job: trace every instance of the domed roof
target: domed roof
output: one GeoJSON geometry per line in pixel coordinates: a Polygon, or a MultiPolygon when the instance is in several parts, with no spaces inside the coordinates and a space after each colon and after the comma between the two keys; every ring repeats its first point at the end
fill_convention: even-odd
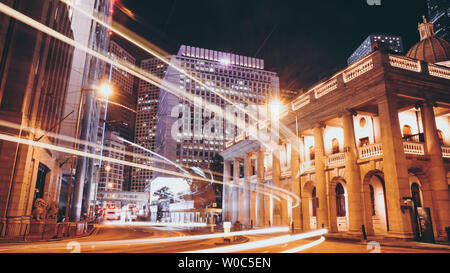
{"type": "Polygon", "coordinates": [[[408,57],[425,61],[431,63],[437,63],[450,60],[450,43],[443,39],[435,36],[431,36],[422,40],[416,44],[410,49],[406,55],[408,57]]]}
{"type": "Polygon", "coordinates": [[[411,48],[405,56],[412,58],[417,59],[431,63],[435,63],[444,62],[450,60],[450,44],[444,39],[435,36],[433,23],[427,21],[424,15],[423,17],[423,23],[418,23],[418,29],[420,36],[420,41],[411,48]]]}

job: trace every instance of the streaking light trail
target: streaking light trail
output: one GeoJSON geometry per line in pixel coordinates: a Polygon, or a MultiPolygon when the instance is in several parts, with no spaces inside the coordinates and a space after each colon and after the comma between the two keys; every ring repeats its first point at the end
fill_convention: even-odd
{"type": "Polygon", "coordinates": [[[184,252],[187,253],[226,253],[244,251],[248,250],[255,249],[277,245],[291,242],[304,239],[318,236],[323,235],[327,233],[327,229],[321,229],[316,231],[293,235],[288,235],[271,238],[269,239],[252,242],[222,247],[206,249],[202,250],[184,252]]]}
{"type": "MultiPolygon", "coordinates": [[[[168,243],[184,241],[188,241],[208,239],[219,238],[233,236],[240,236],[251,235],[266,234],[288,232],[290,228],[286,227],[272,227],[274,228],[257,229],[244,231],[224,233],[219,233],[199,235],[185,236],[174,237],[158,238],[133,239],[127,240],[104,241],[90,242],[79,242],[80,246],[88,247],[97,246],[115,246],[126,245],[135,244],[133,245],[142,244],[147,244],[168,243]]],[[[65,242],[60,242],[56,243],[49,243],[39,244],[40,247],[51,249],[56,249],[60,248],[65,249],[68,243],[65,242]]],[[[34,247],[34,245],[13,245],[15,246],[0,247],[0,250],[7,249],[11,250],[13,249],[20,250],[29,249],[34,247]]]]}
{"type": "Polygon", "coordinates": [[[307,244],[301,246],[296,248],[291,249],[281,252],[282,253],[296,253],[307,249],[315,246],[318,245],[324,241],[325,241],[325,237],[322,236],[321,238],[317,240],[307,244]]]}

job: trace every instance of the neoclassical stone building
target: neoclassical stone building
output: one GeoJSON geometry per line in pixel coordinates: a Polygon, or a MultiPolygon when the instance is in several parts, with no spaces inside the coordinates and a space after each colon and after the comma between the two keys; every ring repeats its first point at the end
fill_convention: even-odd
{"type": "Polygon", "coordinates": [[[279,122],[280,126],[278,145],[269,149],[263,141],[249,137],[248,133],[227,144],[228,149],[221,153],[224,158],[223,216],[225,221],[240,222],[247,226],[290,225],[297,231],[306,231],[323,227],[331,233],[340,233],[346,236],[362,236],[363,228],[366,234],[407,239],[417,238],[428,240],[432,234],[437,241],[446,239],[445,227],[450,227],[450,68],[434,64],[447,61],[443,59],[448,49],[448,43],[440,47],[433,47],[432,37],[427,36],[416,47],[445,52],[421,55],[433,56],[434,60],[418,59],[388,53],[380,43],[377,50],[326,80],[317,84],[285,106],[279,122]],[[301,200],[298,206],[293,198],[281,198],[271,186],[275,186],[295,193],[301,200]]]}

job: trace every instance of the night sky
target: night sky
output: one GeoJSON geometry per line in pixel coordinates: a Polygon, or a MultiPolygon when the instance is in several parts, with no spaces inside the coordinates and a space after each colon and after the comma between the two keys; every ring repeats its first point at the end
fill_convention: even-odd
{"type": "MultiPolygon", "coordinates": [[[[265,69],[279,73],[281,87],[294,90],[305,88],[345,67],[347,59],[369,34],[376,33],[400,35],[403,39],[405,52],[419,40],[417,25],[423,15],[427,15],[426,0],[381,0],[381,6],[369,6],[365,0],[234,0],[119,0],[119,6],[134,12],[134,20],[124,14],[123,9],[116,9],[114,19],[171,54],[175,54],[181,44],[235,53],[241,55],[261,58],[265,60],[265,69]]],[[[138,59],[152,57],[135,51],[138,59]]]]}

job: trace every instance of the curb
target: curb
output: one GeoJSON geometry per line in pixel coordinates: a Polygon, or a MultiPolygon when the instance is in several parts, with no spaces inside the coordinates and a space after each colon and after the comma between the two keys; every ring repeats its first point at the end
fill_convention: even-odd
{"type": "Polygon", "coordinates": [[[365,240],[355,238],[335,237],[329,237],[325,236],[326,240],[335,241],[345,241],[352,242],[364,245],[368,243],[369,242],[374,241],[378,242],[381,246],[395,247],[410,248],[416,249],[437,250],[448,250],[450,253],[450,245],[437,244],[423,245],[417,245],[420,244],[427,244],[425,243],[417,242],[413,241],[409,242],[410,241],[398,241],[400,242],[385,240],[376,240],[376,239],[364,241],[365,240]]]}

